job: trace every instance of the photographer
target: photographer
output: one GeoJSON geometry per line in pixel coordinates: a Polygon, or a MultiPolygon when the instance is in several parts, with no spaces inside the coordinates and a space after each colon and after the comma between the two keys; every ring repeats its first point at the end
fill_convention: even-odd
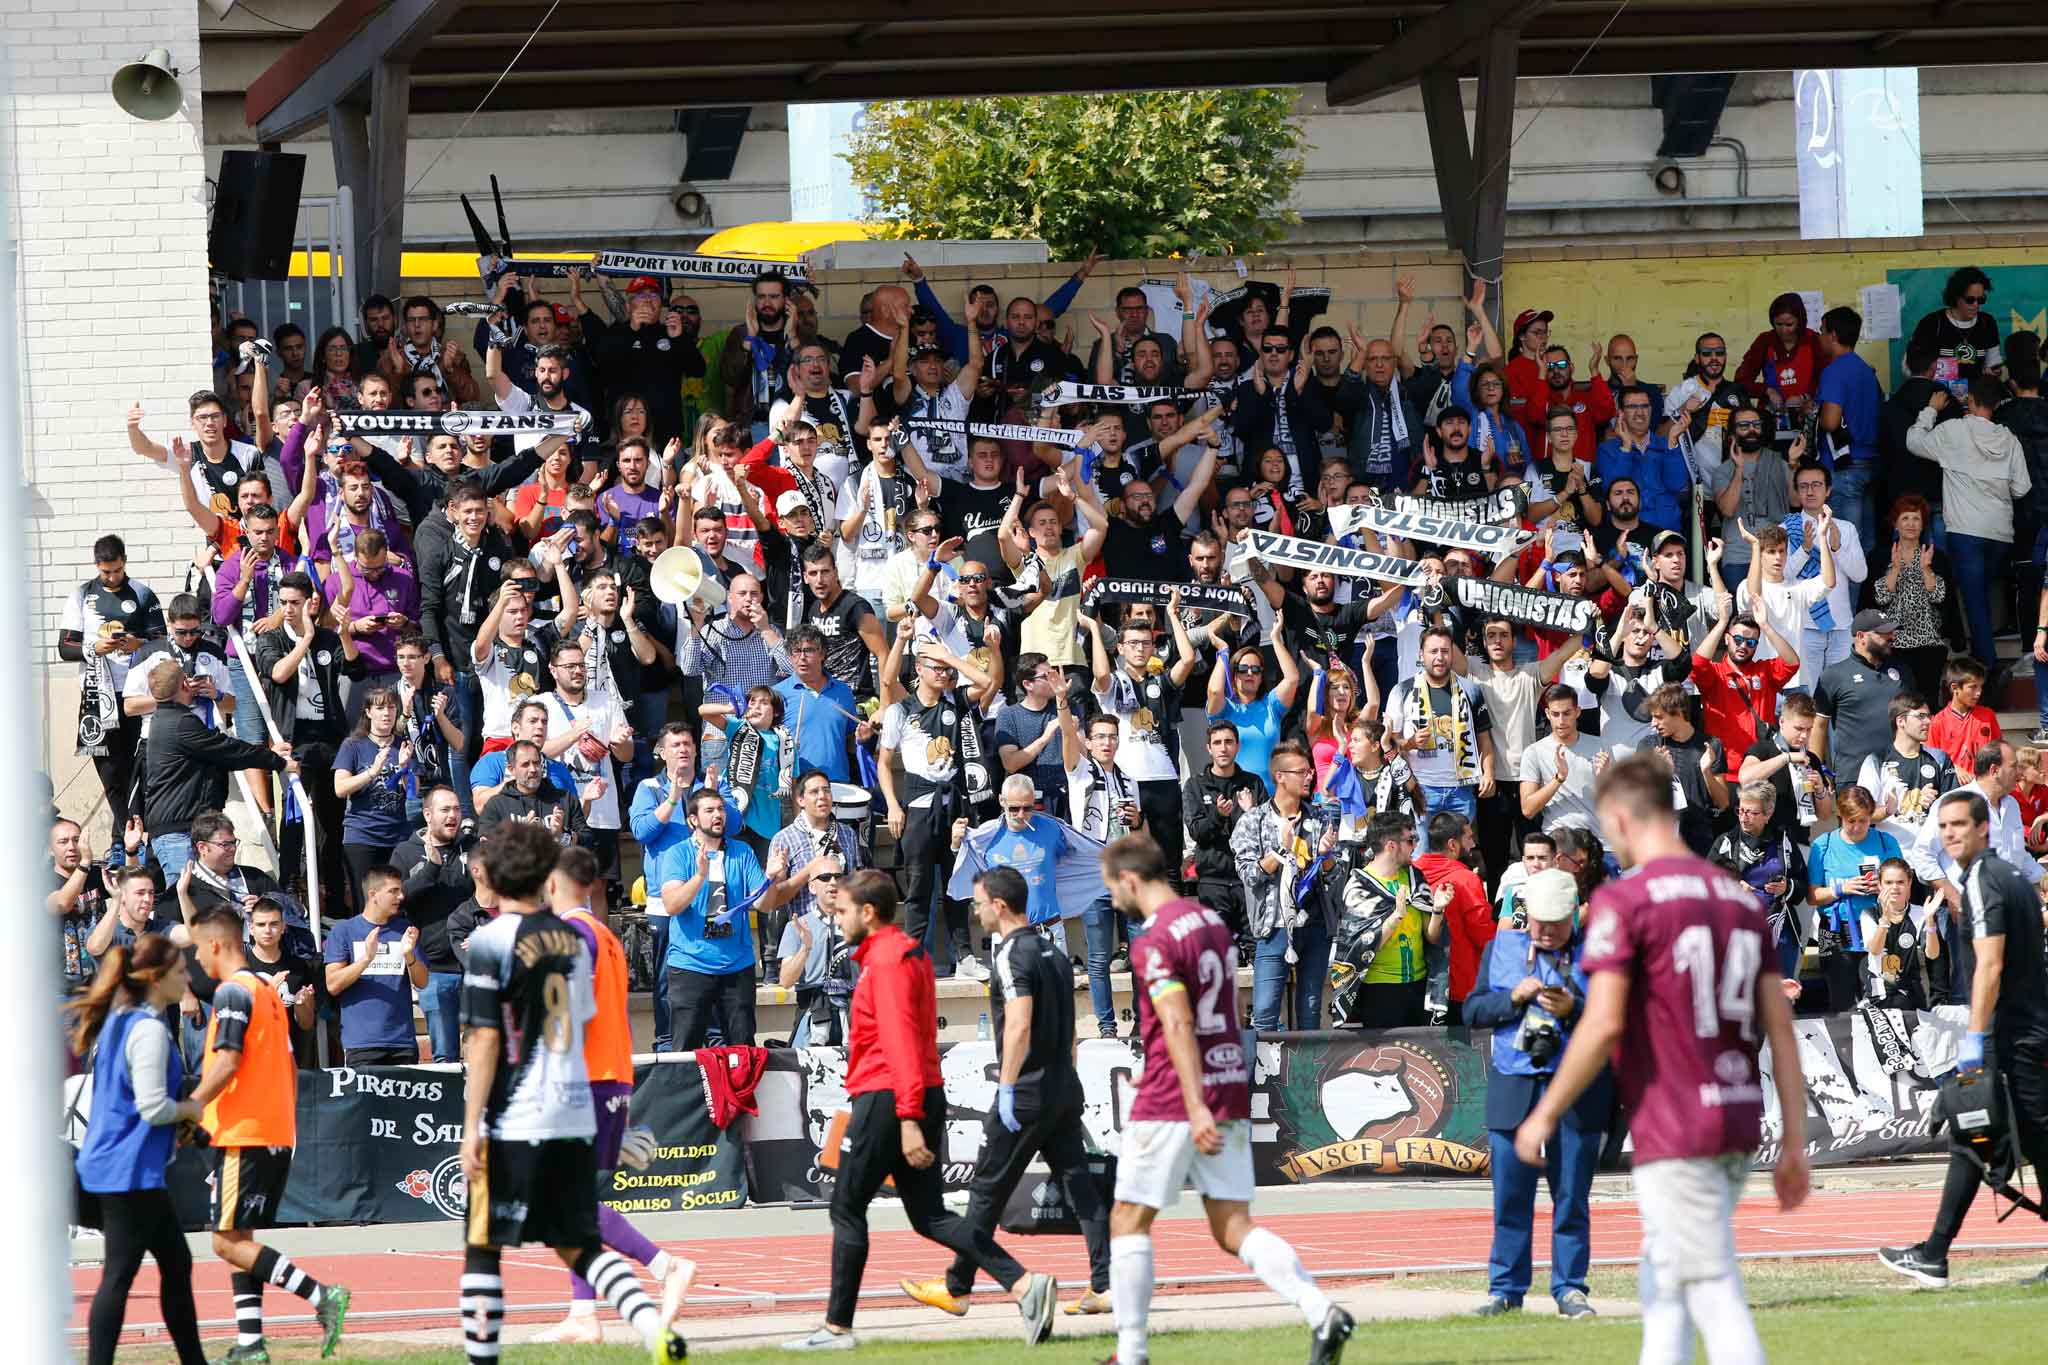
{"type": "MultiPolygon", "coordinates": [[[[2020,1152],[2013,1155],[2034,1166],[2037,1182],[2048,1168],[2048,968],[2044,968],[2042,907],[2034,887],[1992,850],[1991,805],[1982,794],[1963,790],[1942,797],[1933,815],[1960,894],[1961,926],[1954,971],[1959,989],[1966,989],[1970,1016],[1957,1061],[1957,1078],[1966,1081],[1986,1072],[2006,1083],[1997,1092],[2017,1133],[2020,1152]]],[[[1966,1217],[1985,1173],[1970,1151],[1954,1143],[1941,1203],[1928,1238],[1916,1246],[1880,1249],[1880,1262],[1906,1277],[1937,1288],[1947,1285],[1947,1254],[1966,1217]]],[[[2048,1269],[2027,1283],[2048,1286],[2048,1269]]],[[[2002,1107],[1997,1121],[2002,1128],[2007,1121],[2002,1107]]]]}
{"type": "Polygon", "coordinates": [[[1582,942],[1574,927],[1578,904],[1577,885],[1569,872],[1553,868],[1531,874],[1517,896],[1529,922],[1526,930],[1502,927],[1481,958],[1477,985],[1463,1008],[1466,1027],[1491,1029],[1485,1116],[1492,1156],[1495,1226],[1489,1262],[1489,1297],[1477,1313],[1491,1317],[1519,1310],[1531,1282],[1533,1204],[1539,1175],[1547,1179],[1552,1203],[1551,1291],[1562,1317],[1576,1318],[1594,1315],[1585,1291],[1589,1260],[1590,1188],[1612,1106],[1612,1084],[1606,1071],[1568,1109],[1545,1153],[1546,1168],[1523,1163],[1514,1150],[1514,1133],[1546,1091],[1587,996],[1589,980],[1579,964],[1582,942]]]}

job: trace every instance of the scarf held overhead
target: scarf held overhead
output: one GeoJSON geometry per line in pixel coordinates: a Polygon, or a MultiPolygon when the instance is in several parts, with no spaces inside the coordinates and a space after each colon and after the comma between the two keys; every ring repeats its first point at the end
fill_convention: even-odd
{"type": "Polygon", "coordinates": [[[1251,556],[1275,564],[1403,585],[1418,583],[1425,578],[1425,570],[1419,562],[1375,552],[1338,546],[1260,531],[1246,531],[1246,539],[1251,556]]]}
{"type": "Polygon", "coordinates": [[[1092,581],[1083,596],[1082,609],[1092,615],[1100,602],[1168,604],[1171,589],[1178,587],[1182,607],[1245,617],[1252,613],[1243,587],[1218,584],[1186,583],[1172,584],[1164,582],[1105,577],[1092,581]]]}
{"type": "Polygon", "coordinates": [[[911,418],[902,425],[914,432],[939,433],[1009,441],[1019,441],[1051,445],[1069,449],[1077,447],[1085,435],[1077,429],[1051,428],[1017,424],[993,424],[934,418],[911,418]]]}
{"type": "Polygon", "coordinates": [[[524,413],[450,410],[438,413],[399,411],[333,413],[340,434],[365,436],[392,435],[497,435],[514,433],[575,436],[588,419],[582,412],[535,411],[524,413]]]}
{"type": "Polygon", "coordinates": [[[1358,522],[1360,529],[1372,531],[1384,537],[1391,536],[1438,545],[1451,545],[1497,556],[1513,552],[1533,539],[1533,532],[1514,527],[1486,525],[1459,518],[1450,518],[1414,513],[1403,508],[1368,507],[1358,522]]]}
{"type": "Polygon", "coordinates": [[[478,256],[477,265],[480,276],[488,288],[507,272],[538,278],[566,278],[578,270],[605,276],[630,277],[645,275],[750,283],[764,270],[779,270],[791,283],[810,283],[808,268],[802,261],[774,261],[685,254],[600,251],[594,264],[588,261],[528,261],[496,254],[478,256]]]}
{"type": "Polygon", "coordinates": [[[1064,381],[1047,389],[1038,401],[1041,407],[1055,407],[1078,403],[1094,403],[1137,407],[1156,401],[1172,401],[1178,403],[1191,403],[1207,396],[1207,389],[1190,389],[1173,386],[1111,385],[1064,381]]]}

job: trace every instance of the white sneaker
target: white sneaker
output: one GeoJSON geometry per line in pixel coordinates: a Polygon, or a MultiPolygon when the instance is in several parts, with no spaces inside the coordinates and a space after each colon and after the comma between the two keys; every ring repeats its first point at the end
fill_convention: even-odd
{"type": "Polygon", "coordinates": [[[984,983],[990,979],[990,970],[977,959],[968,957],[956,964],[956,975],[984,983]]]}
{"type": "Polygon", "coordinates": [[[833,1333],[822,1325],[807,1336],[787,1340],[782,1343],[782,1350],[789,1352],[837,1351],[852,1351],[858,1345],[853,1333],[833,1333]]]}
{"type": "Polygon", "coordinates": [[[530,1340],[537,1343],[588,1344],[601,1344],[604,1339],[603,1331],[596,1314],[592,1313],[572,1314],[553,1326],[535,1334],[530,1340]]]}

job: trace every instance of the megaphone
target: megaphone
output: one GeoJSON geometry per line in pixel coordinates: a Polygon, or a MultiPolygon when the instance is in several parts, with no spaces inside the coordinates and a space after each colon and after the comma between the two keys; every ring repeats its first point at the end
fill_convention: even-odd
{"type": "Polygon", "coordinates": [[[118,105],[132,116],[145,121],[160,121],[178,112],[182,104],[182,91],[166,48],[150,49],[140,60],[121,67],[112,78],[110,90],[118,105]]]}
{"type": "Polygon", "coordinates": [[[714,577],[705,573],[701,557],[692,546],[675,546],[658,556],[650,568],[650,586],[657,599],[667,604],[681,606],[695,601],[711,609],[723,605],[726,597],[724,586],[714,577]]]}

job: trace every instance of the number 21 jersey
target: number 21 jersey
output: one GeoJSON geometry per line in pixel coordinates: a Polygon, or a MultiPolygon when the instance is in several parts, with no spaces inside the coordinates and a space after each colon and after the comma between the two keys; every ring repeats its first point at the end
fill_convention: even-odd
{"type": "Polygon", "coordinates": [[[1187,1121],[1188,1117],[1155,1003],[1166,994],[1182,992],[1192,1015],[1202,1074],[1203,1101],[1217,1121],[1248,1118],[1250,1106],[1249,1068],[1239,1024],[1235,990],[1235,947],[1229,928],[1216,913],[1189,899],[1179,899],[1163,905],[1130,947],[1143,1055],[1143,1071],[1129,1117],[1133,1120],[1187,1121]]]}
{"type": "Polygon", "coordinates": [[[504,913],[477,930],[471,939],[462,990],[461,1017],[464,1028],[491,1028],[499,1032],[499,1056],[483,1119],[484,1133],[491,1138],[526,1141],[595,1136],[596,1121],[584,1055],[584,1027],[597,1013],[589,948],[576,929],[547,910],[528,914],[504,913]]]}
{"type": "Polygon", "coordinates": [[[1614,1056],[1619,1090],[1629,1111],[1636,1162],[1753,1152],[1759,1146],[1763,1108],[1758,1011],[1760,992],[1782,990],[1763,912],[1750,890],[1716,865],[1691,856],[1653,859],[1631,877],[1602,886],[1592,898],[1582,965],[1589,975],[1616,971],[1630,981],[1626,1022],[1614,1056]]]}

